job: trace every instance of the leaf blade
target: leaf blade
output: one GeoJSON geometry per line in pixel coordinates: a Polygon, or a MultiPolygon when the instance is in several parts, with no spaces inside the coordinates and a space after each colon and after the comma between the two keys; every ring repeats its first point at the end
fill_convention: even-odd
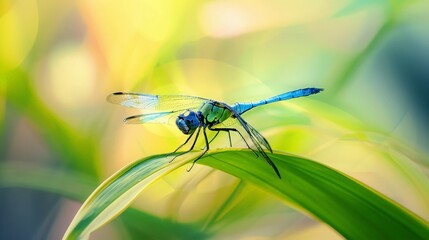
{"type": "Polygon", "coordinates": [[[262,161],[252,161],[252,168],[248,169],[250,164],[243,158],[249,159],[250,154],[243,151],[236,151],[229,154],[230,159],[220,158],[213,154],[215,158],[227,164],[218,164],[204,158],[203,164],[216,167],[231,174],[238,175],[282,198],[298,208],[307,212],[331,226],[346,238],[369,239],[369,238],[378,239],[382,238],[423,239],[429,234],[429,226],[427,222],[391,200],[367,186],[341,173],[316,162],[295,156],[279,154],[268,154],[276,164],[285,180],[280,180],[265,167],[262,161]],[[284,188],[280,187],[276,182],[288,183],[284,188]]]}
{"type": "Polygon", "coordinates": [[[128,207],[137,195],[154,181],[177,168],[181,166],[185,163],[182,159],[178,159],[170,164],[167,164],[170,159],[163,155],[159,155],[137,161],[125,167],[110,177],[101,184],[97,188],[88,198],[84,203],[69,226],[63,238],[64,239],[87,239],[90,233],[101,226],[105,224],[117,216],[128,207]]]}
{"type": "MultiPolygon", "coordinates": [[[[249,181],[288,202],[295,207],[304,211],[328,224],[346,238],[386,238],[421,239],[429,234],[429,225],[417,216],[368,187],[345,175],[318,163],[296,156],[277,153],[268,154],[276,163],[284,179],[278,179],[269,166],[261,159],[256,159],[250,150],[228,150],[213,151],[203,157],[199,163],[216,168],[249,181]]],[[[126,167],[104,182],[86,201],[68,229],[64,239],[88,237],[90,233],[116,216],[130,204],[134,197],[156,179],[192,160],[196,156],[191,154],[179,159],[171,164],[167,164],[168,158],[159,155],[140,160],[126,167]],[[108,205],[121,197],[122,205],[116,208],[108,205]],[[124,185],[124,180],[131,182],[125,182],[126,188],[121,189],[124,185]]]]}

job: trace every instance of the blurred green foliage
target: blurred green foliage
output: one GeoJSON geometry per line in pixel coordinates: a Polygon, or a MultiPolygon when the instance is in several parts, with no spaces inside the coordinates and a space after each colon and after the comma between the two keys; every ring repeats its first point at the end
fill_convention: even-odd
{"type": "MultiPolygon", "coordinates": [[[[0,185],[1,195],[16,199],[3,198],[0,203],[3,214],[1,221],[3,226],[26,208],[19,205],[19,195],[9,195],[13,189],[33,189],[55,193],[61,206],[52,216],[60,225],[40,229],[44,237],[56,239],[62,236],[76,211],[65,198],[82,202],[96,186],[123,166],[142,157],[172,151],[184,138],[175,128],[150,125],[133,127],[120,125],[120,119],[128,114],[106,103],[107,94],[117,91],[135,91],[162,94],[191,94],[228,102],[254,100],[298,88],[313,86],[327,88],[324,93],[314,98],[272,105],[246,113],[245,118],[268,139],[275,150],[296,154],[315,161],[296,166],[293,161],[278,159],[285,173],[292,174],[303,166],[308,170],[300,179],[312,193],[320,194],[318,199],[307,198],[305,209],[313,209],[311,218],[290,198],[293,184],[284,188],[270,184],[274,175],[261,173],[265,168],[234,151],[227,154],[218,149],[227,146],[222,140],[213,143],[212,154],[222,156],[222,161],[241,163],[236,170],[208,157],[200,162],[215,168],[199,166],[188,174],[181,167],[147,186],[135,203],[107,228],[102,228],[106,235],[133,239],[230,237],[303,238],[307,236],[332,238],[361,237],[365,234],[391,234],[393,239],[407,231],[420,234],[427,230],[429,186],[427,166],[429,162],[425,143],[427,127],[415,123],[427,119],[412,100],[407,99],[403,86],[416,84],[427,79],[423,73],[416,78],[399,78],[401,69],[389,68],[387,61],[401,56],[390,57],[388,46],[408,52],[414,47],[420,52],[428,51],[424,44],[413,44],[409,42],[427,42],[427,1],[352,1],[347,3],[329,2],[233,1],[187,2],[159,1],[96,2],[14,1],[7,0],[0,3],[0,185]],[[398,34],[407,36],[407,41],[396,46],[392,42],[398,34]],[[331,207],[356,212],[356,216],[343,219],[349,212],[329,211],[331,207]],[[344,176],[349,175],[372,188],[368,189],[344,176]],[[353,222],[369,227],[363,232],[353,222]],[[373,225],[386,222],[381,231],[373,225]],[[378,218],[366,219],[368,211],[378,218]],[[325,208],[316,205],[324,198],[325,208]],[[337,232],[319,222],[330,224],[337,232]],[[246,168],[253,172],[241,173],[246,168]],[[329,168],[345,173],[339,174],[329,168]]],[[[23,213],[38,215],[37,219],[25,226],[7,227],[0,237],[12,238],[18,233],[34,233],[50,210],[41,208],[23,213]]],[[[39,198],[34,196],[27,199],[38,203],[39,198]]],[[[236,138],[233,146],[244,145],[236,138]]],[[[418,58],[412,65],[427,61],[418,58]]]]}

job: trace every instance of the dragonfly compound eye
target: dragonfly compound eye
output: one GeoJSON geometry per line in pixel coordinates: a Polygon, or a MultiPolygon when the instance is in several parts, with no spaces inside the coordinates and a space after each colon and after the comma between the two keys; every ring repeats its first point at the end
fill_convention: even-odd
{"type": "Polygon", "coordinates": [[[192,134],[199,125],[199,121],[197,116],[195,112],[193,111],[187,111],[184,113],[179,115],[176,120],[176,124],[179,129],[185,134],[192,134]]]}

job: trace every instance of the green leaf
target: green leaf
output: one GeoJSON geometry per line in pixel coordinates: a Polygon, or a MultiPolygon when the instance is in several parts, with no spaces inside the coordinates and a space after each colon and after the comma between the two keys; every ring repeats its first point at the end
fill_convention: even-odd
{"type": "Polygon", "coordinates": [[[57,194],[64,197],[79,201],[82,201],[89,195],[96,184],[96,181],[88,175],[73,171],[56,170],[34,166],[30,166],[26,165],[24,166],[0,163],[0,188],[9,188],[13,187],[35,189],[57,194]]]}
{"type": "MultiPolygon", "coordinates": [[[[0,163],[0,188],[23,188],[34,189],[57,194],[61,196],[79,201],[84,201],[96,185],[96,180],[85,174],[68,170],[68,171],[30,166],[21,166],[10,164],[4,164],[0,163]]],[[[206,234],[191,225],[179,223],[166,219],[161,218],[129,207],[121,216],[121,221],[128,231],[128,234],[135,237],[131,239],[170,239],[174,238],[181,239],[205,239],[206,234]],[[163,231],[168,228],[170,231],[163,231]]]]}
{"type": "Polygon", "coordinates": [[[347,84],[351,81],[353,76],[360,68],[364,64],[366,59],[373,53],[375,49],[377,49],[379,45],[386,37],[395,26],[395,19],[392,17],[386,20],[381,26],[371,40],[362,51],[355,55],[347,62],[342,70],[336,76],[334,81],[334,85],[329,88],[331,94],[337,95],[340,91],[347,84]]]}
{"type": "MultiPolygon", "coordinates": [[[[182,158],[169,164],[167,163],[171,160],[163,155],[159,155],[140,160],[133,163],[124,168],[113,175],[100,185],[88,198],[84,203],[78,212],[64,235],[63,239],[87,239],[90,233],[106,223],[126,209],[129,205],[137,196],[140,192],[157,179],[163,176],[186,163],[182,158]]],[[[187,156],[192,156],[192,153],[187,156]]]]}
{"type": "Polygon", "coordinates": [[[364,49],[357,54],[353,56],[335,78],[334,83],[329,89],[330,89],[331,94],[338,94],[353,78],[353,76],[373,53],[380,48],[381,43],[385,40],[394,29],[400,24],[399,17],[401,13],[406,11],[408,7],[418,1],[389,0],[391,1],[379,0],[375,1],[363,0],[354,1],[338,12],[336,16],[340,17],[346,15],[352,14],[357,11],[371,4],[379,4],[385,8],[386,16],[384,22],[367,45],[364,49]]]}
{"type": "MultiPolygon", "coordinates": [[[[270,167],[261,157],[256,158],[252,152],[247,150],[229,150],[213,151],[203,157],[199,163],[216,168],[248,181],[279,197],[280,199],[328,224],[346,238],[357,239],[422,239],[429,236],[429,225],[417,216],[372,189],[345,175],[323,165],[300,157],[280,153],[268,154],[278,167],[283,179],[278,178],[270,167]]],[[[102,183],[85,202],[71,223],[63,239],[88,238],[90,233],[105,224],[125,209],[138,194],[154,181],[181,166],[191,161],[198,153],[194,152],[169,163],[170,158],[160,155],[150,157],[137,161],[121,170],[102,183]]]]}
{"type": "Polygon", "coordinates": [[[5,95],[6,87],[6,81],[4,80],[2,75],[0,75],[0,152],[2,152],[2,154],[0,154],[1,157],[3,157],[3,155],[6,151],[5,150],[5,142],[6,140],[4,136],[6,124],[5,123],[5,117],[6,93],[5,95]]]}
{"type": "Polygon", "coordinates": [[[73,128],[46,106],[38,95],[34,88],[34,84],[27,72],[17,69],[9,73],[3,78],[7,81],[6,90],[7,102],[24,116],[30,120],[34,124],[35,128],[44,139],[56,152],[61,160],[74,169],[79,170],[92,175],[97,175],[97,161],[99,160],[98,153],[98,148],[96,141],[92,135],[88,133],[84,133],[80,130],[73,128]]]}

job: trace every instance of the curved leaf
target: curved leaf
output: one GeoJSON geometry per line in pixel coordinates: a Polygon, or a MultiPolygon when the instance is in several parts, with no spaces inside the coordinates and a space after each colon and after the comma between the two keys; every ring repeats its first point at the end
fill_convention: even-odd
{"type": "MultiPolygon", "coordinates": [[[[96,185],[96,180],[87,175],[76,172],[45,168],[39,168],[31,166],[19,166],[11,164],[0,163],[0,190],[3,188],[25,188],[38,190],[56,194],[61,196],[79,201],[84,201],[96,185]]],[[[131,239],[170,239],[174,238],[183,239],[203,239],[207,235],[192,225],[178,223],[167,219],[161,218],[133,208],[128,208],[121,216],[121,221],[125,226],[131,236],[139,236],[131,239]],[[163,229],[169,229],[169,231],[163,231],[163,229]],[[147,227],[142,229],[142,225],[147,227]]]]}
{"type": "MultiPolygon", "coordinates": [[[[268,154],[278,167],[283,179],[278,178],[269,166],[260,158],[255,159],[254,154],[247,150],[228,150],[213,151],[202,158],[199,163],[213,167],[229,173],[245,180],[249,181],[319,219],[328,224],[346,238],[357,239],[422,239],[429,235],[429,225],[417,216],[368,187],[332,169],[318,163],[300,157],[278,153],[268,154]]],[[[163,155],[153,156],[136,162],[119,171],[98,187],[82,206],[67,230],[64,239],[88,238],[90,233],[116,216],[126,208],[136,196],[152,182],[157,179],[190,161],[197,155],[189,154],[175,162],[168,164],[169,159],[163,155]]]]}
{"type": "Polygon", "coordinates": [[[253,161],[249,164],[251,157],[250,153],[242,151],[234,152],[220,152],[211,156],[214,160],[205,159],[204,164],[214,167],[246,179],[289,202],[293,205],[307,212],[331,226],[346,238],[355,239],[424,239],[429,233],[429,225],[420,218],[369,187],[341,173],[319,163],[296,156],[280,154],[268,154],[279,168],[284,180],[280,181],[276,176],[267,169],[261,161],[253,161]]]}
{"type": "MultiPolygon", "coordinates": [[[[84,203],[69,226],[63,238],[64,239],[87,239],[90,233],[106,223],[124,211],[137,196],[140,192],[157,179],[163,176],[186,163],[184,158],[179,158],[170,164],[167,163],[172,159],[163,155],[159,155],[143,159],[135,162],[125,167],[113,175],[101,184],[88,198],[84,203]]],[[[195,154],[188,154],[189,158],[195,154]]]]}

